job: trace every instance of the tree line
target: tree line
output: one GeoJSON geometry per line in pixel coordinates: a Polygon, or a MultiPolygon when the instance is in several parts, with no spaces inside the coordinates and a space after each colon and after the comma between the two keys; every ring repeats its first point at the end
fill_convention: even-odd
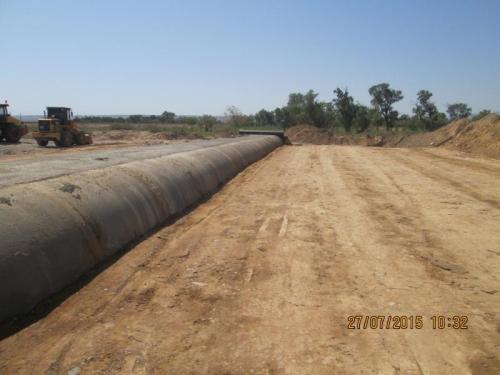
{"type": "Polygon", "coordinates": [[[211,115],[195,116],[178,116],[173,112],[165,111],[159,115],[145,115],[115,116],[79,116],[75,117],[75,121],[86,123],[106,123],[115,124],[119,123],[128,124],[146,124],[150,123],[155,124],[159,123],[164,124],[199,125],[203,127],[207,131],[211,131],[214,125],[219,122],[217,118],[211,115]]]}
{"type": "Polygon", "coordinates": [[[159,115],[142,115],[138,114],[126,116],[79,116],[75,117],[76,121],[92,123],[155,123],[178,124],[191,124],[193,125],[197,123],[199,118],[198,116],[176,116],[176,113],[165,111],[159,115]]]}
{"type": "MultiPolygon", "coordinates": [[[[469,118],[472,114],[471,108],[466,103],[455,103],[447,105],[447,114],[440,112],[432,99],[433,94],[427,90],[420,90],[417,94],[417,101],[411,115],[401,114],[393,108],[397,102],[401,101],[404,97],[401,91],[393,88],[387,83],[380,83],[369,88],[368,92],[371,97],[370,106],[366,106],[355,101],[348,89],[336,88],[333,92],[333,99],[328,102],[318,101],[318,94],[311,90],[304,94],[300,93],[293,93],[289,95],[287,105],[271,111],[263,109],[254,115],[254,122],[262,126],[276,126],[285,128],[303,123],[308,123],[320,128],[343,128],[345,132],[350,133],[354,131],[360,133],[372,128],[378,129],[383,126],[386,130],[392,130],[396,128],[407,128],[413,130],[433,131],[449,122],[461,118],[469,118]]],[[[490,110],[483,110],[472,118],[476,120],[490,113],[490,110]]]]}
{"type": "MultiPolygon", "coordinates": [[[[400,114],[393,106],[404,98],[401,90],[394,89],[387,83],[380,83],[369,88],[368,92],[371,97],[370,106],[363,105],[356,101],[347,89],[337,88],[333,91],[333,97],[331,101],[318,101],[318,94],[311,89],[306,93],[289,93],[287,105],[270,111],[263,109],[252,115],[245,115],[235,106],[228,107],[222,119],[210,115],[196,116],[177,116],[174,112],[166,111],[159,115],[101,116],[90,116],[76,117],[78,121],[90,123],[154,123],[200,125],[207,131],[212,131],[214,125],[221,122],[227,122],[236,129],[246,127],[271,127],[288,128],[294,125],[308,123],[320,128],[337,129],[341,128],[347,133],[357,132],[361,133],[371,129],[377,129],[384,128],[388,131],[404,128],[411,130],[432,131],[451,121],[462,118],[469,118],[473,115],[470,106],[464,103],[447,104],[446,114],[439,111],[432,99],[433,95],[429,90],[420,90],[417,94],[417,100],[411,115],[400,114]]],[[[471,117],[476,120],[490,113],[490,110],[484,110],[471,117]]]]}

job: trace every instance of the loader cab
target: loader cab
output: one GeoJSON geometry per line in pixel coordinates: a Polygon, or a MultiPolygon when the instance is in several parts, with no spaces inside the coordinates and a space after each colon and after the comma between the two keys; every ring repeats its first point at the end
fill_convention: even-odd
{"type": "Polygon", "coordinates": [[[72,120],[72,115],[71,108],[65,107],[47,107],[47,110],[46,115],[48,119],[55,119],[59,120],[60,124],[63,125],[69,125],[72,120]]]}
{"type": "Polygon", "coordinates": [[[3,120],[7,118],[8,114],[8,104],[0,104],[0,119],[3,120]]]}

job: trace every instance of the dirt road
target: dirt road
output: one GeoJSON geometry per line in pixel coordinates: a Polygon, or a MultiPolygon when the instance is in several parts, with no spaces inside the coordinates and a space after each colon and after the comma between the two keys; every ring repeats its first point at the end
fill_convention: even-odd
{"type": "MultiPolygon", "coordinates": [[[[137,130],[112,130],[108,131],[93,131],[93,144],[89,146],[74,146],[70,148],[64,148],[56,147],[52,141],[47,147],[40,147],[32,137],[31,133],[22,138],[19,143],[14,143],[0,142],[0,162],[9,162],[40,157],[43,158],[47,156],[60,157],[63,155],[76,154],[113,149],[128,148],[136,146],[146,146],[167,145],[206,140],[206,138],[192,134],[175,136],[170,133],[162,132],[153,132],[137,130]]],[[[220,134],[218,138],[230,137],[230,134],[220,134]]]]}
{"type": "Polygon", "coordinates": [[[441,374],[491,374],[500,372],[500,165],[497,161],[467,158],[447,151],[380,149],[344,146],[282,147],[238,176],[214,197],[171,226],[166,227],[128,252],[42,319],[0,342],[0,374],[44,373],[231,374],[330,374],[334,373],[441,374]],[[423,316],[423,329],[347,329],[350,315],[423,316]],[[432,329],[432,315],[467,316],[468,329],[432,329]]]}

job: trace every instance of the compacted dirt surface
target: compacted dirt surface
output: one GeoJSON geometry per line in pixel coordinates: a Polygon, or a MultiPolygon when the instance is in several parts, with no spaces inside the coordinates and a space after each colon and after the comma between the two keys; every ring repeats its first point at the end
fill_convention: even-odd
{"type": "Polygon", "coordinates": [[[185,152],[229,143],[238,142],[242,138],[220,138],[207,140],[197,140],[167,144],[145,145],[113,145],[83,146],[72,148],[41,148],[46,154],[30,154],[23,157],[0,157],[0,187],[4,187],[62,176],[75,173],[118,165],[140,160],[150,159],[177,153],[185,152]]]}
{"type": "Polygon", "coordinates": [[[442,147],[454,151],[458,151],[481,157],[500,159],[500,116],[496,114],[490,114],[478,120],[460,119],[454,121],[431,132],[417,132],[405,134],[409,129],[383,132],[378,135],[360,134],[338,135],[330,129],[320,129],[308,124],[300,124],[287,129],[286,133],[291,143],[302,143],[323,145],[330,144],[356,145],[380,147],[403,147],[407,148],[424,147],[442,147]]]}
{"type": "Polygon", "coordinates": [[[283,146],[239,175],[213,197],[170,226],[165,227],[131,249],[39,320],[0,341],[0,374],[115,374],[330,374],[334,373],[433,374],[494,374],[500,372],[500,162],[490,159],[471,158],[445,150],[367,148],[352,146],[283,146]],[[391,323],[381,328],[348,328],[348,316],[391,316],[422,317],[422,329],[398,329],[391,323]],[[465,316],[461,329],[454,329],[446,318],[444,329],[433,329],[432,316],[465,316]]]}
{"type": "MultiPolygon", "coordinates": [[[[56,147],[52,141],[47,147],[40,147],[32,137],[30,133],[24,137],[17,143],[0,142],[0,161],[12,161],[40,157],[50,156],[60,158],[70,154],[79,154],[94,151],[103,151],[114,149],[126,148],[136,146],[145,146],[166,145],[190,142],[198,140],[206,140],[206,138],[192,134],[176,136],[165,132],[153,132],[137,130],[112,130],[108,131],[92,131],[93,145],[75,146],[67,148],[56,147]]],[[[229,137],[230,134],[221,133],[218,138],[229,137]]]]}

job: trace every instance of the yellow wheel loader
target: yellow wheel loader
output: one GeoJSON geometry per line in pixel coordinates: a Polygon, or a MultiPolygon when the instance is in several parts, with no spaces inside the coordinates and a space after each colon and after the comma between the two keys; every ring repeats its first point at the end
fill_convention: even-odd
{"type": "Polygon", "coordinates": [[[33,137],[36,141],[38,145],[44,147],[48,145],[49,141],[53,141],[58,147],[70,147],[74,145],[89,145],[93,143],[91,134],[80,130],[78,126],[73,120],[73,115],[70,107],[47,107],[44,118],[38,120],[38,131],[33,133],[33,137]]]}
{"type": "Polygon", "coordinates": [[[4,139],[8,142],[17,143],[28,131],[27,127],[20,121],[14,117],[9,114],[8,109],[8,105],[6,101],[4,104],[0,104],[0,141],[4,139]]]}

